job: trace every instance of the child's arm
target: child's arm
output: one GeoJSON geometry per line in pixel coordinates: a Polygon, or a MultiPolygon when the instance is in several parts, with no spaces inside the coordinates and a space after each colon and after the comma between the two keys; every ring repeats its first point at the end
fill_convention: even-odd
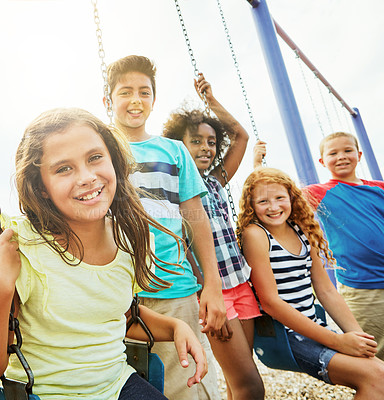
{"type": "MultiPolygon", "coordinates": [[[[144,306],[140,306],[140,316],[147,326],[153,335],[156,341],[174,341],[175,346],[179,356],[180,364],[184,367],[188,367],[189,364],[187,356],[188,352],[192,356],[196,364],[196,370],[194,376],[190,377],[187,384],[190,388],[194,383],[199,383],[206,374],[208,369],[205,352],[200,343],[188,324],[178,319],[160,314],[144,306]]],[[[147,341],[148,337],[139,324],[133,324],[126,335],[130,338],[143,341],[147,341]]],[[[130,318],[130,312],[127,312],[127,318],[130,318]]]]}
{"type": "Polygon", "coordinates": [[[312,284],[317,298],[334,321],[345,333],[344,335],[338,335],[341,341],[340,346],[344,347],[342,352],[348,354],[355,353],[357,348],[362,353],[359,355],[366,355],[367,350],[371,357],[377,352],[377,344],[374,340],[374,336],[368,334],[362,331],[362,330],[343,298],[338,292],[328,276],[320,258],[314,249],[311,250],[312,263],[311,274],[312,284]]]}
{"type": "Polygon", "coordinates": [[[263,160],[266,155],[266,142],[264,142],[260,140],[258,140],[255,145],[253,151],[253,167],[255,168],[261,166],[263,160]]]}
{"type": "MultiPolygon", "coordinates": [[[[223,160],[225,169],[228,175],[227,179],[230,180],[236,172],[241,162],[245,152],[249,136],[245,129],[241,125],[217,100],[213,95],[211,85],[205,80],[204,76],[201,72],[197,81],[195,79],[195,88],[201,99],[204,92],[207,101],[211,109],[223,125],[229,134],[230,139],[231,141],[230,146],[223,160]]],[[[225,183],[221,173],[221,167],[219,165],[210,173],[218,179],[223,187],[225,183]]]]}
{"type": "Polygon", "coordinates": [[[311,320],[280,298],[278,294],[276,283],[270,263],[269,256],[269,241],[264,231],[259,227],[255,225],[250,225],[243,231],[243,248],[244,254],[248,263],[252,268],[251,279],[257,293],[263,309],[267,313],[279,321],[286,326],[307,337],[326,346],[342,353],[357,356],[373,356],[371,339],[366,338],[365,343],[362,347],[356,346],[356,335],[346,334],[340,335],[321,326],[311,320]],[[347,340],[347,344],[343,342],[347,340]]]}
{"type": "Polygon", "coordinates": [[[208,217],[203,207],[199,196],[196,196],[180,203],[180,212],[187,222],[188,236],[191,240],[193,251],[198,263],[202,268],[204,276],[204,286],[200,298],[199,318],[202,322],[203,327],[202,332],[205,333],[221,329],[226,317],[226,309],[223,301],[221,280],[219,276],[215,251],[212,233],[208,217]]]}
{"type": "Polygon", "coordinates": [[[12,301],[15,291],[15,283],[20,271],[20,258],[17,250],[18,246],[17,242],[11,240],[14,232],[10,229],[6,229],[0,236],[0,376],[4,372],[8,364],[8,360],[7,347],[9,342],[13,341],[13,334],[9,334],[9,315],[12,301]]]}

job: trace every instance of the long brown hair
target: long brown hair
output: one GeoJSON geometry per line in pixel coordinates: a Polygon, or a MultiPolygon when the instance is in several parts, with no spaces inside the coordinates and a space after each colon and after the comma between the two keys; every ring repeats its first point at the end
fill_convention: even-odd
{"type": "Polygon", "coordinates": [[[78,265],[84,255],[84,248],[78,236],[72,230],[62,214],[50,199],[43,196],[44,187],[39,168],[43,154],[43,145],[46,138],[54,132],[62,132],[74,125],[85,125],[90,127],[101,136],[110,154],[116,176],[116,191],[108,214],[112,222],[114,240],[118,248],[130,254],[135,270],[136,281],[142,289],[153,292],[172,286],[169,282],[159,279],[150,269],[152,264],[164,269],[156,263],[157,258],[150,248],[150,239],[149,224],[173,236],[177,241],[180,250],[180,238],[154,220],[145,212],[135,188],[130,182],[128,178],[135,164],[131,156],[116,138],[110,128],[92,114],[82,109],[72,108],[65,109],[61,108],[46,111],[34,120],[26,129],[16,153],[16,183],[19,199],[19,206],[22,213],[27,216],[33,227],[46,243],[54,249],[68,265],[78,265]],[[64,238],[65,245],[59,244],[51,237],[56,234],[64,238]],[[67,252],[72,245],[76,253],[80,254],[79,261],[67,252]]]}
{"type": "Polygon", "coordinates": [[[249,175],[244,184],[240,200],[240,211],[237,224],[237,233],[240,238],[243,231],[250,223],[260,223],[254,210],[252,193],[255,187],[259,184],[279,184],[285,187],[290,197],[292,210],[289,219],[300,227],[305,233],[311,245],[316,251],[319,256],[323,255],[327,259],[329,266],[334,266],[336,262],[320,227],[319,223],[315,220],[314,213],[301,191],[287,174],[275,168],[258,167],[249,175]]]}

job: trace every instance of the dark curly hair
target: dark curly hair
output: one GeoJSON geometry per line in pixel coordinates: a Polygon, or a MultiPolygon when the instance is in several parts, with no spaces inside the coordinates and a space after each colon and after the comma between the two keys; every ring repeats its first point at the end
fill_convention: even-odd
{"type": "Polygon", "coordinates": [[[227,149],[230,143],[230,135],[231,133],[228,128],[223,125],[216,117],[212,117],[205,112],[198,109],[189,110],[184,106],[171,113],[169,118],[165,123],[163,129],[163,136],[168,138],[182,141],[187,130],[192,134],[196,133],[200,124],[207,124],[213,128],[216,134],[216,155],[209,169],[215,168],[219,163],[219,156],[223,157],[226,149],[227,149]]]}

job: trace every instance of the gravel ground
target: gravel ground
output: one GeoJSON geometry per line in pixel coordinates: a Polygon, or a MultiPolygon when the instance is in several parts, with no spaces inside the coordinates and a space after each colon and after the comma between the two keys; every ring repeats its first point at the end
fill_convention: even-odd
{"type": "MultiPolygon", "coordinates": [[[[352,400],[355,392],[351,389],[341,386],[337,386],[329,385],[306,374],[287,371],[275,370],[269,368],[265,366],[256,358],[255,359],[258,369],[263,379],[266,391],[265,400],[280,400],[284,399],[295,400],[352,400]]],[[[218,364],[216,364],[218,374],[219,388],[222,400],[227,400],[226,389],[226,384],[220,368],[218,364]]]]}

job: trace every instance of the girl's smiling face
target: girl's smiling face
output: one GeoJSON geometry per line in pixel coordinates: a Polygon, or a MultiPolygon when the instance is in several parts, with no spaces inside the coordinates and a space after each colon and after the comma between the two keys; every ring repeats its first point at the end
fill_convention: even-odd
{"type": "Polygon", "coordinates": [[[203,123],[198,126],[197,132],[191,133],[188,128],[183,138],[183,142],[187,148],[191,155],[201,175],[210,167],[216,155],[216,132],[209,124],[203,123]]]}
{"type": "Polygon", "coordinates": [[[252,191],[252,206],[260,223],[267,228],[270,227],[276,227],[285,223],[289,217],[292,210],[290,197],[286,187],[280,184],[274,183],[266,184],[268,183],[258,183],[252,191]]]}
{"type": "Polygon", "coordinates": [[[43,155],[41,159],[40,173],[44,187],[43,196],[51,200],[70,225],[78,223],[88,223],[102,220],[107,213],[114,197],[116,189],[116,175],[109,152],[101,136],[90,126],[82,124],[74,124],[65,130],[51,133],[45,140],[43,144],[43,155]]]}

